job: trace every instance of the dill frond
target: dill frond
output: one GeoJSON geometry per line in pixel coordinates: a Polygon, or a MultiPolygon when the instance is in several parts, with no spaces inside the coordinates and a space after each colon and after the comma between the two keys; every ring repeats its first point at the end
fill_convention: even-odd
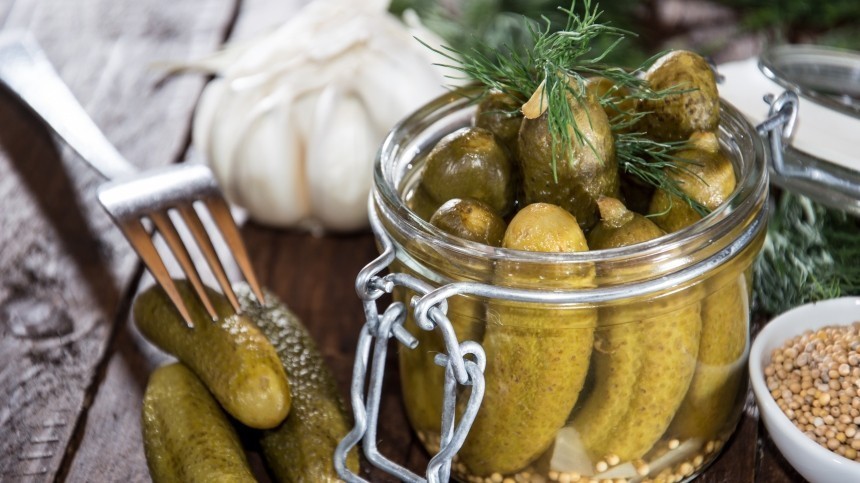
{"type": "Polygon", "coordinates": [[[554,181],[558,181],[558,162],[562,160],[575,164],[577,157],[571,154],[577,146],[585,146],[599,154],[577,123],[572,105],[585,103],[587,77],[600,76],[611,81],[616,86],[599,100],[603,106],[609,105],[619,114],[609,120],[615,135],[617,157],[621,168],[649,185],[677,196],[703,216],[709,211],[685,194],[664,169],[684,169],[683,161],[671,155],[684,143],[662,143],[649,140],[643,135],[625,134],[644,114],[632,108],[626,110],[621,107],[625,100],[655,100],[687,91],[677,88],[654,91],[638,74],[664,53],[657,54],[632,71],[603,63],[607,56],[627,37],[634,35],[629,32],[600,22],[602,11],[589,0],[584,0],[582,15],[575,14],[576,0],[572,0],[569,9],[558,8],[568,17],[562,30],[552,30],[553,21],[544,16],[542,24],[523,18],[523,25],[531,38],[531,48],[523,49],[508,45],[494,49],[479,46],[463,51],[445,45],[438,49],[424,45],[451,61],[446,67],[462,73],[464,77],[476,81],[484,87],[484,95],[492,91],[499,91],[522,101],[528,99],[543,85],[547,122],[551,139],[552,157],[551,162],[554,181]],[[609,46],[602,50],[592,51],[596,39],[609,39],[609,46]]]}
{"type": "Polygon", "coordinates": [[[860,221],[843,211],[827,208],[800,195],[784,192],[770,219],[767,236],[763,249],[755,264],[755,298],[758,309],[771,314],[782,312],[800,304],[846,295],[860,295],[860,266],[856,263],[860,255],[860,221]]]}
{"type": "Polygon", "coordinates": [[[643,133],[633,132],[616,133],[616,154],[620,169],[654,188],[663,190],[670,195],[670,203],[676,197],[689,206],[701,216],[705,216],[710,213],[709,209],[686,194],[675,180],[666,173],[666,171],[686,171],[692,174],[685,165],[695,162],[673,155],[678,151],[684,149],[687,145],[686,141],[666,142],[658,142],[647,138],[643,133]]]}

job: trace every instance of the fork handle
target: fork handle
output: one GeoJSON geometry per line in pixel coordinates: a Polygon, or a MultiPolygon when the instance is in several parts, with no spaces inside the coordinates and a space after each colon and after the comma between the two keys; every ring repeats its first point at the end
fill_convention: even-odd
{"type": "Polygon", "coordinates": [[[33,37],[28,33],[11,32],[0,34],[0,83],[4,84],[50,127],[75,151],[103,177],[113,179],[133,174],[137,171],[114,147],[92,120],[59,76],[33,37]]]}

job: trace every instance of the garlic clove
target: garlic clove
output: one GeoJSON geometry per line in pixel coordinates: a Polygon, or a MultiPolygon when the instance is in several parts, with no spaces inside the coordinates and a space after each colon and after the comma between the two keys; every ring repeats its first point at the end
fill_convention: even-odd
{"type": "Polygon", "coordinates": [[[376,49],[363,52],[361,66],[352,78],[353,88],[364,101],[373,124],[379,133],[379,142],[389,130],[408,113],[413,111],[427,102],[444,93],[445,89],[439,84],[439,78],[434,72],[432,67],[413,55],[397,55],[393,52],[376,49]],[[381,86],[385,86],[384,92],[380,92],[381,86]],[[395,83],[391,79],[401,79],[395,83]]]}
{"type": "MultiPolygon", "coordinates": [[[[201,94],[196,107],[192,127],[192,141],[195,146],[202,147],[207,158],[212,159],[212,154],[211,149],[207,149],[210,145],[210,132],[213,128],[215,120],[215,114],[219,107],[227,91],[226,83],[221,79],[214,79],[207,84],[201,94]]],[[[212,169],[217,169],[214,165],[212,169]]]]}
{"type": "Polygon", "coordinates": [[[314,217],[333,230],[344,231],[354,230],[366,226],[367,198],[371,184],[375,152],[379,141],[377,132],[372,128],[363,102],[352,92],[345,93],[335,84],[325,89],[319,96],[314,117],[313,129],[307,146],[306,159],[307,178],[314,217]]]}
{"type": "Polygon", "coordinates": [[[247,209],[258,222],[274,225],[295,225],[310,215],[310,203],[304,178],[302,141],[293,127],[289,113],[292,100],[287,98],[273,108],[264,109],[248,124],[232,161],[232,178],[235,184],[243,188],[237,191],[236,202],[247,209]]]}
{"type": "MultiPolygon", "coordinates": [[[[226,78],[220,83],[216,82],[212,88],[216,90],[212,100],[217,101],[217,106],[211,113],[212,124],[210,129],[206,130],[209,136],[200,136],[208,142],[203,146],[209,158],[210,164],[228,200],[236,201],[243,188],[233,174],[235,161],[236,151],[243,138],[244,134],[253,122],[255,114],[249,106],[256,106],[264,94],[258,90],[238,90],[226,78]],[[218,95],[219,88],[224,90],[218,95]]],[[[203,109],[204,114],[210,109],[204,106],[203,109]]],[[[209,96],[203,96],[207,101],[209,96]]]]}

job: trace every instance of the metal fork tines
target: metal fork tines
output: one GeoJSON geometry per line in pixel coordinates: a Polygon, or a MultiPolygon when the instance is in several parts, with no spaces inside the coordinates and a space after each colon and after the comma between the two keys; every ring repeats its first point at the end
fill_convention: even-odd
{"type": "Polygon", "coordinates": [[[227,204],[224,200],[210,169],[200,164],[182,164],[140,173],[112,146],[63,82],[33,38],[26,33],[2,32],[0,36],[0,83],[4,84],[52,128],[85,161],[106,178],[115,180],[99,187],[99,199],[140,256],[156,280],[164,289],[188,325],[194,327],[189,312],[150,236],[142,222],[143,218],[149,218],[164,240],[210,316],[217,317],[214,307],[205,290],[199,274],[169,213],[181,219],[187,227],[226,297],[238,313],[240,308],[223,265],[196,209],[195,204],[206,209],[256,297],[262,302],[263,296],[252,269],[248,255],[227,204]]]}
{"type": "Polygon", "coordinates": [[[150,219],[170,250],[210,316],[215,319],[217,314],[205,291],[202,280],[180,235],[168,213],[173,210],[186,225],[226,297],[236,312],[240,312],[240,305],[212,241],[194,207],[195,203],[206,208],[231,252],[242,273],[258,300],[262,301],[263,297],[238,229],[209,167],[198,164],[187,164],[148,171],[132,178],[108,183],[99,188],[98,198],[107,211],[132,245],[156,280],[161,285],[188,325],[194,326],[189,313],[164,263],[141,219],[145,217],[150,219]]]}

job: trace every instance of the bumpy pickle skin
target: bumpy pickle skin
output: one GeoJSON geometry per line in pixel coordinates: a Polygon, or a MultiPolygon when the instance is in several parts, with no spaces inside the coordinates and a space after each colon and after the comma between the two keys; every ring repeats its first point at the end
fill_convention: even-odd
{"type": "MultiPolygon", "coordinates": [[[[271,293],[266,293],[266,305],[260,305],[245,284],[238,284],[235,288],[243,311],[255,322],[272,343],[293,387],[293,404],[289,415],[284,422],[277,427],[263,432],[260,441],[266,462],[278,481],[315,483],[340,481],[333,466],[333,456],[335,448],[351,429],[352,422],[339,396],[335,380],[311,336],[300,320],[271,293]]],[[[359,464],[357,451],[353,449],[347,460],[347,467],[354,473],[359,474],[359,464]]]]}
{"type": "Polygon", "coordinates": [[[749,297],[744,273],[706,297],[702,303],[702,321],[703,325],[697,366],[691,385],[684,402],[672,424],[672,431],[679,438],[693,438],[712,439],[729,426],[729,419],[737,406],[735,402],[745,372],[743,363],[749,340],[749,297]]]}
{"type": "Polygon", "coordinates": [[[290,409],[291,401],[290,386],[283,368],[272,345],[247,316],[235,314],[225,297],[207,288],[207,293],[219,317],[213,322],[186,281],[176,281],[176,285],[195,323],[194,329],[189,329],[163,290],[157,286],[142,293],[134,303],[133,312],[136,325],[146,338],[161,349],[175,356],[198,376],[228,413],[247,426],[259,429],[271,428],[283,421],[290,409]]]}
{"type": "MultiPolygon", "coordinates": [[[[683,164],[684,170],[666,170],[667,175],[678,183],[683,192],[709,210],[715,210],[727,200],[736,187],[736,179],[731,160],[720,151],[716,135],[712,132],[700,132],[690,137],[689,141],[690,149],[686,149],[676,154],[678,158],[690,161],[683,164]]],[[[655,223],[668,233],[680,230],[698,221],[701,217],[695,210],[682,200],[661,190],[656,190],[651,201],[649,211],[655,223]]]]}
{"type": "MultiPolygon", "coordinates": [[[[438,331],[423,331],[415,323],[411,310],[403,326],[419,341],[417,349],[400,348],[399,362],[404,401],[409,419],[421,439],[435,452],[438,448],[432,447],[430,435],[440,433],[444,382],[444,369],[434,363],[435,354],[446,352],[443,341],[438,331]]],[[[430,219],[431,224],[447,233],[471,241],[499,247],[507,224],[487,205],[477,200],[463,199],[453,199],[442,205],[430,219]]],[[[448,317],[459,340],[481,342],[485,320],[485,305],[483,301],[470,297],[457,295],[448,299],[448,317]]],[[[415,293],[399,287],[395,290],[394,299],[408,306],[415,293]]],[[[398,263],[393,268],[394,272],[410,273],[406,267],[398,263]]]]}
{"type": "Polygon", "coordinates": [[[719,96],[713,71],[704,59],[696,53],[682,50],[675,50],[666,54],[655,62],[645,75],[645,79],[653,90],[674,89],[678,92],[656,100],[643,101],[639,111],[645,113],[641,123],[640,129],[654,139],[660,141],[675,141],[687,139],[695,131],[714,131],[719,123],[719,96]]]}
{"type": "MultiPolygon", "coordinates": [[[[633,306],[608,307],[600,311],[600,334],[596,338],[599,342],[606,338],[609,348],[628,347],[628,352],[617,352],[608,357],[598,351],[595,356],[596,379],[592,395],[604,400],[590,398],[576,415],[574,423],[591,458],[599,459],[611,454],[624,461],[640,458],[648,452],[665,432],[682,402],[690,384],[696,364],[702,327],[698,287],[690,287],[649,303],[633,306]],[[648,316],[654,312],[662,315],[648,316]],[[604,380],[600,374],[608,374],[604,380]]],[[[606,249],[632,245],[654,239],[665,233],[645,217],[627,210],[617,199],[603,198],[598,201],[602,220],[589,235],[589,246],[606,249]]]]}
{"type": "MultiPolygon", "coordinates": [[[[745,352],[748,341],[749,294],[745,276],[726,283],[722,276],[716,276],[707,282],[710,294],[702,300],[702,332],[698,365],[688,394],[672,426],[672,432],[681,437],[712,438],[721,427],[727,426],[743,375],[736,365],[745,352]],[[710,287],[721,282],[724,286],[710,287]]],[[[694,176],[682,175],[685,182],[681,187],[687,194],[710,209],[714,209],[724,202],[735,188],[735,174],[730,160],[720,153],[716,136],[712,133],[695,133],[690,139],[692,149],[679,153],[679,157],[694,160],[698,164],[689,166],[694,176]]],[[[698,221],[701,217],[676,197],[672,206],[664,216],[655,217],[655,221],[668,231],[678,231],[698,221]]],[[[659,189],[652,200],[651,213],[666,211],[669,195],[659,189]]],[[[728,266],[722,269],[723,273],[731,273],[735,268],[728,266]]]]}
{"type": "Polygon", "coordinates": [[[486,129],[493,133],[496,137],[509,151],[515,158],[518,133],[523,116],[519,110],[523,102],[503,92],[493,92],[486,96],[479,104],[476,111],[474,122],[475,126],[486,129]]]}
{"type": "Polygon", "coordinates": [[[612,128],[603,108],[592,92],[584,91],[578,100],[571,95],[569,101],[581,139],[571,128],[571,146],[569,152],[553,163],[552,135],[550,131],[546,112],[534,119],[523,119],[518,138],[518,160],[522,178],[524,203],[550,203],[562,207],[575,216],[583,230],[589,230],[598,221],[596,200],[601,196],[619,197],[619,176],[612,128]]]}
{"type": "MultiPolygon", "coordinates": [[[[490,302],[483,344],[487,357],[485,394],[478,414],[459,456],[471,474],[479,475],[504,474],[521,469],[539,457],[552,443],[558,430],[562,428],[582,389],[592,350],[596,311],[591,308],[565,308],[503,302],[490,302]]],[[[502,246],[511,249],[550,252],[571,252],[588,250],[585,238],[574,217],[558,206],[540,203],[526,206],[510,221],[502,246]]],[[[496,284],[504,285],[539,282],[546,287],[574,289],[593,286],[594,266],[573,269],[550,265],[530,274],[501,262],[497,270],[496,284]]]]}
{"type": "MultiPolygon", "coordinates": [[[[599,324],[595,336],[594,350],[591,363],[594,376],[594,387],[575,417],[573,425],[579,434],[580,440],[594,461],[605,456],[604,443],[627,412],[635,395],[634,391],[641,374],[644,350],[642,329],[638,320],[625,320],[624,313],[611,310],[601,310],[599,314],[599,324]]],[[[597,201],[602,219],[588,235],[588,243],[591,250],[609,249],[637,244],[662,236],[664,232],[642,215],[627,210],[621,202],[612,198],[602,198],[597,201]]]]}
{"type": "Polygon", "coordinates": [[[629,89],[619,86],[609,79],[601,76],[596,76],[588,79],[586,83],[586,89],[594,95],[599,101],[603,107],[608,119],[614,124],[621,125],[628,125],[628,128],[622,130],[629,130],[633,122],[633,115],[636,110],[636,101],[631,97],[629,89]]]}
{"type": "Polygon", "coordinates": [[[251,472],[238,436],[220,407],[200,380],[186,367],[179,362],[159,368],[151,374],[144,396],[142,414],[143,443],[150,475],[155,483],[206,482],[256,482],[251,472]]]}
{"type": "Polygon", "coordinates": [[[463,199],[455,198],[444,203],[430,218],[430,223],[434,226],[447,233],[463,239],[490,246],[500,247],[506,228],[506,224],[502,218],[487,205],[480,201],[467,198],[463,199]]]}
{"type": "Polygon", "coordinates": [[[596,455],[617,455],[621,461],[630,461],[640,458],[648,452],[665,432],[681,404],[688,389],[695,369],[701,331],[701,314],[697,296],[698,290],[689,288],[667,297],[666,301],[650,303],[648,308],[662,315],[638,320],[642,342],[641,370],[633,391],[634,395],[627,410],[609,436],[591,448],[596,455]],[[673,308],[666,311],[667,305],[673,308]]]}
{"type": "Polygon", "coordinates": [[[434,203],[434,210],[446,201],[456,198],[470,198],[480,200],[488,205],[501,216],[507,215],[514,207],[516,192],[514,167],[508,152],[490,131],[476,127],[464,127],[445,136],[436,144],[427,156],[426,162],[419,186],[428,196],[428,200],[434,203]]]}
{"type": "MultiPolygon", "coordinates": [[[[435,364],[434,359],[436,354],[447,353],[441,336],[438,331],[424,331],[417,326],[410,310],[403,326],[419,341],[416,349],[400,348],[398,352],[401,385],[405,408],[412,427],[431,452],[438,452],[438,446],[434,437],[440,434],[444,383],[444,368],[435,364]]],[[[486,315],[485,305],[483,301],[463,296],[455,296],[448,299],[448,317],[460,342],[469,340],[481,342],[486,315]]],[[[398,287],[393,294],[395,301],[403,302],[408,307],[414,292],[398,287]]],[[[396,272],[409,273],[405,268],[398,268],[396,272]]]]}

